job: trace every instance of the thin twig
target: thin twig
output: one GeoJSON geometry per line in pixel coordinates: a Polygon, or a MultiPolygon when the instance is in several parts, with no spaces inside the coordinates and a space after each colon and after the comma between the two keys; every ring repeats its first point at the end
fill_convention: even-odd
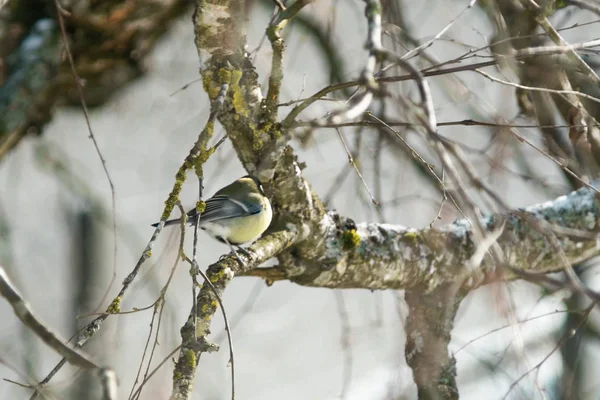
{"type": "Polygon", "coordinates": [[[474,6],[477,0],[471,0],[467,7],[463,10],[441,30],[431,39],[415,48],[411,50],[402,56],[402,59],[406,60],[415,56],[419,54],[423,50],[427,49],[429,47],[444,34],[453,26],[455,22],[459,19],[469,10],[474,6]]]}
{"type": "Polygon", "coordinates": [[[335,129],[343,146],[348,158],[348,162],[354,170],[362,183],[370,198],[372,203],[377,207],[380,203],[375,199],[371,191],[357,166],[353,156],[348,147],[346,143],[342,134],[339,129],[335,129]]]}
{"type": "Polygon", "coordinates": [[[145,385],[152,377],[170,358],[172,356],[178,351],[181,349],[181,345],[179,345],[166,356],[148,375],[133,394],[134,395],[130,397],[133,398],[139,397],[140,394],[142,389],[145,385]]]}
{"type": "MultiPolygon", "coordinates": [[[[118,294],[113,300],[105,313],[99,316],[84,327],[78,337],[77,346],[81,347],[100,330],[105,319],[115,311],[118,312],[118,308],[125,294],[136,277],[145,261],[151,257],[153,248],[156,241],[164,226],[164,222],[168,219],[178,199],[182,186],[183,181],[185,181],[187,171],[195,165],[199,151],[205,146],[212,134],[216,113],[212,112],[204,128],[200,133],[196,141],[192,148],[177,172],[176,177],[176,181],[166,201],[160,222],[157,226],[150,239],[133,269],[127,276],[122,283],[122,287],[118,294]]],[[[63,367],[66,362],[64,357],[39,384],[39,388],[49,382],[59,370],[63,367]]],[[[29,400],[35,400],[39,394],[39,390],[36,390],[29,400]]]]}
{"type": "MultiPolygon", "coordinates": [[[[512,382],[507,392],[502,398],[503,400],[507,398],[510,393],[518,384],[525,377],[534,370],[539,369],[557,349],[558,349],[571,337],[568,335],[564,335],[556,344],[552,350],[539,362],[535,366],[524,373],[519,378],[512,382]]],[[[581,328],[587,321],[588,317],[596,303],[592,303],[589,307],[587,307],[583,313],[580,323],[572,330],[573,335],[576,330],[581,328]]]]}
{"type": "Polygon", "coordinates": [[[475,69],[474,71],[495,82],[521,89],[532,91],[536,91],[556,94],[575,95],[589,100],[600,104],[600,99],[596,97],[583,93],[579,91],[571,90],[561,90],[538,87],[529,86],[511,82],[500,79],[478,69],[475,69]]]}
{"type": "MultiPolygon", "coordinates": [[[[600,46],[600,39],[577,44],[568,44],[557,46],[544,46],[525,49],[518,51],[511,55],[503,55],[506,60],[513,59],[517,60],[524,59],[535,56],[567,53],[571,51],[585,49],[600,46]]],[[[295,120],[299,114],[316,101],[321,99],[328,94],[337,91],[361,85],[360,79],[351,81],[330,85],[320,90],[308,98],[292,109],[288,115],[283,119],[282,124],[283,128],[288,128],[295,124],[295,120]]],[[[493,60],[442,69],[436,69],[443,65],[454,62],[460,62],[460,60],[451,60],[441,64],[428,67],[420,71],[424,77],[438,76],[473,70],[497,65],[499,61],[496,59],[493,60]]],[[[411,80],[415,78],[411,73],[406,75],[383,77],[375,77],[375,82],[397,82],[411,80]]]]}
{"type": "Polygon", "coordinates": [[[89,137],[92,141],[101,163],[109,184],[111,192],[112,214],[113,248],[113,268],[111,280],[104,294],[101,299],[97,308],[103,304],[116,278],[117,258],[117,253],[118,249],[117,238],[116,205],[116,200],[115,187],[112,179],[107,167],[106,161],[102,154],[92,128],[80,78],[77,72],[68,41],[61,7],[58,0],[54,0],[58,20],[61,32],[61,36],[73,75],[87,126],[89,134],[89,137]]]}

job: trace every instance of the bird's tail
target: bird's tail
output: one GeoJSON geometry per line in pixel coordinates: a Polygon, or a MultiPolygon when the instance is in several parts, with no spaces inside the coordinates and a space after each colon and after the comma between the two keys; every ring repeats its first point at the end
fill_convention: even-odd
{"type": "MultiPolygon", "coordinates": [[[[164,226],[168,226],[180,223],[182,219],[178,218],[176,219],[169,220],[165,222],[164,226]]],[[[156,227],[160,224],[158,223],[156,223],[151,225],[152,227],[156,227]]]]}

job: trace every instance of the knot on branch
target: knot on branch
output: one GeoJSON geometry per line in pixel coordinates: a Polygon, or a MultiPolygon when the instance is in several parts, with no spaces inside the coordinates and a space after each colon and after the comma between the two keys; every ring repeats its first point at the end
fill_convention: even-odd
{"type": "Polygon", "coordinates": [[[214,343],[210,342],[203,336],[203,337],[198,338],[198,340],[193,343],[191,343],[191,348],[196,354],[208,352],[208,353],[217,352],[220,348],[220,346],[214,343]]]}

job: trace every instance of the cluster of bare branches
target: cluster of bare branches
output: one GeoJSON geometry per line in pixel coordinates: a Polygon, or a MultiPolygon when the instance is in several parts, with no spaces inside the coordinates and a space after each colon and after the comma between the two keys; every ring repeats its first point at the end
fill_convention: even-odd
{"type": "MultiPolygon", "coordinates": [[[[129,400],[141,399],[145,384],[174,356],[171,400],[192,399],[193,386],[201,357],[220,348],[209,338],[212,319],[221,308],[228,340],[232,400],[236,392],[232,327],[240,317],[228,319],[221,295],[235,277],[258,276],[269,284],[283,279],[304,286],[338,289],[404,290],[407,309],[405,356],[414,378],[419,399],[458,399],[456,355],[451,353],[451,335],[460,305],[476,288],[496,282],[528,280],[552,294],[564,289],[570,293],[567,308],[569,316],[553,350],[539,363],[531,366],[511,384],[505,399],[524,377],[540,368],[550,355],[562,350],[565,374],[558,389],[564,398],[579,397],[573,352],[566,350],[578,332],[593,330],[588,323],[600,294],[587,284],[582,265],[599,255],[600,198],[595,183],[600,171],[600,81],[594,60],[600,39],[591,37],[570,44],[564,37],[576,29],[593,29],[599,21],[566,26],[552,17],[564,6],[600,16],[600,8],[595,0],[539,3],[532,0],[471,1],[430,39],[422,41],[413,36],[401,1],[363,0],[366,59],[356,80],[345,80],[336,68],[333,44],[322,41],[332,65],[332,82],[309,97],[283,102],[288,32],[314,22],[313,0],[267,3],[273,13],[264,35],[272,48],[268,81],[259,75],[246,42],[248,4],[241,0],[196,0],[193,21],[201,78],[211,108],[202,130],[177,172],[156,230],[109,306],[78,333],[75,347],[69,347],[36,318],[1,268],[0,291],[25,323],[64,358],[41,383],[32,386],[34,398],[66,363],[101,371],[105,399],[116,398],[114,373],[92,361],[79,350],[103,328],[104,321],[117,315],[152,310],[150,326],[129,400]],[[191,254],[185,245],[185,218],[181,221],[179,246],[168,277],[152,305],[125,311],[119,306],[149,260],[166,221],[177,207],[185,216],[180,200],[183,185],[192,169],[198,182],[200,202],[203,198],[204,166],[226,139],[230,142],[245,170],[261,179],[276,213],[271,228],[243,254],[226,255],[203,271],[199,259],[198,224],[194,227],[191,254]],[[326,129],[335,129],[348,160],[325,197],[317,196],[302,173],[303,165],[297,158],[296,143],[307,144],[326,129]],[[180,329],[181,343],[159,362],[156,354],[171,281],[180,262],[188,263],[192,299],[188,318],[180,329]],[[458,43],[468,50],[456,57],[440,60],[432,51],[454,26],[476,9],[486,14],[495,32],[484,47],[458,43]],[[388,200],[381,183],[391,171],[384,161],[384,152],[410,165],[433,195],[403,193],[388,200]],[[550,196],[571,192],[546,203],[519,209],[492,182],[499,172],[536,184],[550,196]],[[379,221],[358,223],[330,208],[332,197],[349,176],[357,177],[359,198],[379,221]],[[477,75],[490,85],[502,85],[518,105],[518,114],[508,119],[491,106],[461,78],[462,71],[477,75]],[[435,212],[429,225],[420,229],[388,224],[390,209],[412,197],[431,203],[435,212]],[[567,188],[556,189],[539,174],[529,158],[533,152],[554,165],[563,175],[567,188]],[[463,106],[468,117],[440,121],[436,114],[437,97],[442,94],[463,106]],[[445,127],[480,128],[489,130],[489,141],[483,146],[455,138],[445,127]],[[328,108],[326,114],[314,118],[309,112],[316,104],[328,108]],[[217,124],[227,133],[218,141],[213,136],[217,124]],[[373,132],[375,140],[366,145],[365,132],[373,132]],[[260,267],[271,258],[277,260],[276,266],[260,267]],[[367,164],[372,166],[373,180],[366,176],[367,164]],[[439,79],[436,92],[431,89],[432,78],[439,79]],[[534,129],[540,133],[535,139],[525,132],[534,129]],[[369,145],[374,156],[364,154],[369,145]],[[480,164],[490,167],[482,174],[480,164]]],[[[0,110],[26,109],[18,118],[0,116],[0,159],[34,128],[39,129],[51,114],[51,106],[62,96],[59,87],[74,87],[112,193],[113,274],[116,278],[117,228],[114,184],[88,118],[87,102],[91,85],[81,85],[82,80],[123,69],[122,58],[101,70],[93,69],[80,36],[68,34],[79,29],[107,30],[99,21],[86,18],[81,8],[55,0],[56,25],[41,18],[27,34],[40,36],[35,46],[25,40],[11,46],[21,60],[8,65],[0,92],[0,110]],[[16,98],[24,84],[31,96],[30,81],[19,79],[18,68],[29,73],[44,70],[40,99],[27,103],[16,98]],[[63,76],[66,65],[73,80],[66,84],[63,76]]],[[[165,11],[143,16],[142,6],[110,7],[104,18],[131,33],[119,36],[110,28],[107,33],[114,48],[135,48],[141,58],[160,34],[156,26],[185,10],[184,2],[165,1],[165,11]],[[154,36],[137,40],[149,27],[133,23],[147,17],[154,36]]],[[[336,297],[348,351],[348,316],[341,293],[336,297]]],[[[348,393],[351,379],[352,357],[347,351],[343,395],[348,393]]],[[[521,323],[509,299],[507,317],[518,336],[521,323]]],[[[95,56],[105,57],[105,45],[95,56]]],[[[314,26],[314,35],[324,35],[314,26]]],[[[517,358],[525,359],[523,348],[517,358]]]]}

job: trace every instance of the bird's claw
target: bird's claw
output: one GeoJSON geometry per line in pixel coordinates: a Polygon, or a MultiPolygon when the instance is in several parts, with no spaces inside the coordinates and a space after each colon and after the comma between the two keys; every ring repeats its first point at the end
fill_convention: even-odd
{"type": "Polygon", "coordinates": [[[245,255],[245,256],[250,257],[251,257],[252,254],[247,250],[244,248],[240,246],[238,246],[237,249],[239,251],[245,255]]]}

